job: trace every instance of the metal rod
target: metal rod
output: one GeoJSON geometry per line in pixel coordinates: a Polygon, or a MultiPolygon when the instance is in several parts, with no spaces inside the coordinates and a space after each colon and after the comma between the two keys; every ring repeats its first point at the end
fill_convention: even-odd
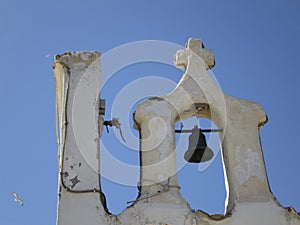
{"type": "MultiPolygon", "coordinates": [[[[223,132],[223,129],[200,129],[199,128],[200,132],[206,133],[204,132],[223,132]]],[[[175,133],[192,133],[192,129],[190,130],[175,130],[175,133]]]]}
{"type": "Polygon", "coordinates": [[[223,129],[200,129],[201,132],[223,132],[223,129]]]}
{"type": "Polygon", "coordinates": [[[175,130],[175,133],[191,133],[193,131],[191,130],[175,130]]]}

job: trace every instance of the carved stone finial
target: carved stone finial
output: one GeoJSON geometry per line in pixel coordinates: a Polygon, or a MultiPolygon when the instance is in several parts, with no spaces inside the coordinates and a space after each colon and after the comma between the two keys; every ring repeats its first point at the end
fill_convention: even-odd
{"type": "Polygon", "coordinates": [[[198,39],[190,38],[186,44],[186,48],[190,50],[200,57],[204,60],[208,67],[209,68],[211,68],[215,66],[215,62],[214,55],[212,50],[205,49],[202,41],[198,39]]]}

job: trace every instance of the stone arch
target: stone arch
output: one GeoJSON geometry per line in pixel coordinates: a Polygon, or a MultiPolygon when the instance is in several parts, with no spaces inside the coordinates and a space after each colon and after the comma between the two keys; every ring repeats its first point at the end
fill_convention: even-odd
{"type": "Polygon", "coordinates": [[[161,182],[171,176],[173,186],[177,186],[176,168],[174,157],[165,157],[171,155],[174,148],[174,126],[175,122],[194,116],[208,118],[224,131],[220,135],[222,145],[225,170],[228,183],[228,189],[229,195],[227,208],[227,212],[231,211],[237,202],[252,201],[267,201],[273,198],[269,189],[259,138],[259,129],[266,121],[266,115],[260,106],[256,103],[231,97],[223,93],[212,78],[207,74],[207,69],[212,67],[214,63],[212,52],[203,48],[203,44],[200,40],[190,39],[186,50],[178,51],[175,56],[175,63],[177,67],[184,67],[185,71],[182,78],[176,88],[169,94],[165,96],[148,99],[139,105],[134,116],[136,124],[140,129],[142,139],[141,144],[141,148],[142,160],[148,164],[143,166],[142,171],[145,179],[153,179],[155,183],[161,182]],[[160,133],[164,134],[156,138],[155,134],[160,133]],[[243,171],[243,178],[237,171],[243,171]],[[154,151],[145,151],[145,149],[154,149],[154,151]],[[158,166],[157,162],[165,162],[158,166]],[[250,161],[248,161],[250,155],[250,161]]]}

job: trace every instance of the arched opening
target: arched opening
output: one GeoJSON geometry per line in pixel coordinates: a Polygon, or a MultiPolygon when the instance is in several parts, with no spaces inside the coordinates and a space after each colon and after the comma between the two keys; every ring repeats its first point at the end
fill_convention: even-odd
{"type": "MultiPolygon", "coordinates": [[[[107,133],[107,128],[103,126],[103,131],[100,144],[100,172],[101,188],[106,198],[106,204],[108,212],[115,215],[122,213],[127,207],[131,205],[131,202],[137,198],[139,192],[137,186],[139,180],[140,172],[139,152],[137,149],[133,149],[125,144],[129,142],[125,133],[124,135],[128,142],[125,142],[121,137],[120,130],[115,127],[109,127],[107,133]]],[[[136,136],[136,140],[138,144],[138,131],[132,129],[133,134],[136,136]]],[[[129,127],[133,127],[132,121],[129,127]]]]}
{"type": "MultiPolygon", "coordinates": [[[[178,180],[182,195],[194,210],[201,210],[209,214],[224,214],[225,210],[226,193],[225,180],[221,153],[219,141],[219,133],[205,133],[207,144],[214,152],[214,156],[210,161],[203,163],[189,163],[184,160],[184,154],[188,148],[189,134],[180,133],[182,134],[176,134],[176,147],[178,175],[178,180]]],[[[185,124],[183,129],[192,129],[196,125],[203,129],[215,129],[216,127],[213,122],[207,119],[191,118],[177,123],[175,129],[180,129],[181,123],[185,124]]]]}
{"type": "Polygon", "coordinates": [[[109,120],[115,117],[120,119],[121,126],[126,143],[121,140],[119,130],[115,128],[109,128],[109,133],[106,132],[106,127],[103,128],[103,133],[101,138],[100,155],[100,165],[101,183],[102,191],[106,197],[108,211],[113,214],[119,214],[131,204],[137,198],[139,191],[137,187],[140,177],[139,133],[138,131],[133,129],[134,123],[132,119],[133,113],[140,102],[150,97],[164,95],[172,91],[175,87],[177,83],[171,80],[157,75],[164,74],[168,74],[173,79],[179,79],[181,75],[182,71],[161,63],[149,62],[144,62],[131,65],[115,73],[106,83],[101,90],[101,98],[106,99],[106,107],[104,119],[109,120]]]}
{"type": "Polygon", "coordinates": [[[130,201],[137,199],[138,193],[137,184],[139,180],[139,152],[131,149],[125,146],[120,139],[114,132],[118,132],[118,129],[114,128],[109,128],[109,133],[106,132],[106,128],[104,127],[103,131],[101,144],[100,149],[100,159],[101,187],[106,199],[107,208],[109,212],[116,215],[119,214],[130,205],[130,201]]]}

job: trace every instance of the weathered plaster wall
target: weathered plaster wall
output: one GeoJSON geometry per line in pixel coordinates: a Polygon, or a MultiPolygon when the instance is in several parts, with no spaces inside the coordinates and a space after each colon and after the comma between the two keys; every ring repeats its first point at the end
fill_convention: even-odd
{"type": "Polygon", "coordinates": [[[99,114],[98,96],[100,85],[100,65],[98,52],[70,53],[57,56],[54,65],[57,92],[58,120],[59,168],[60,172],[59,185],[58,212],[57,225],[98,224],[118,224],[122,225],[155,224],[183,225],[212,224],[224,224],[233,225],[237,224],[300,225],[300,216],[291,208],[284,209],[276,200],[269,188],[259,137],[259,130],[267,120],[266,115],[261,106],[256,103],[231,97],[223,93],[206,71],[215,65],[212,51],[206,50],[200,40],[190,39],[186,45],[186,49],[175,53],[175,65],[186,69],[177,87],[168,95],[148,99],[138,106],[134,115],[135,127],[139,130],[141,137],[140,147],[141,161],[141,185],[140,194],[137,200],[121,214],[117,216],[108,214],[105,209],[104,199],[99,179],[99,139],[101,131],[101,118],[99,114]],[[211,119],[223,131],[220,135],[224,163],[228,187],[227,209],[225,215],[208,215],[201,211],[194,212],[182,197],[177,183],[174,124],[179,121],[195,115],[211,119]]]}
{"type": "Polygon", "coordinates": [[[56,84],[57,122],[57,127],[59,171],[58,204],[57,225],[73,224],[71,225],[88,224],[88,221],[96,221],[93,224],[99,223],[104,224],[104,207],[100,199],[102,198],[99,174],[99,143],[100,133],[99,126],[94,126],[99,124],[99,109],[98,100],[100,88],[100,52],[79,52],[75,53],[67,53],[60,55],[56,55],[53,68],[56,84]]]}

